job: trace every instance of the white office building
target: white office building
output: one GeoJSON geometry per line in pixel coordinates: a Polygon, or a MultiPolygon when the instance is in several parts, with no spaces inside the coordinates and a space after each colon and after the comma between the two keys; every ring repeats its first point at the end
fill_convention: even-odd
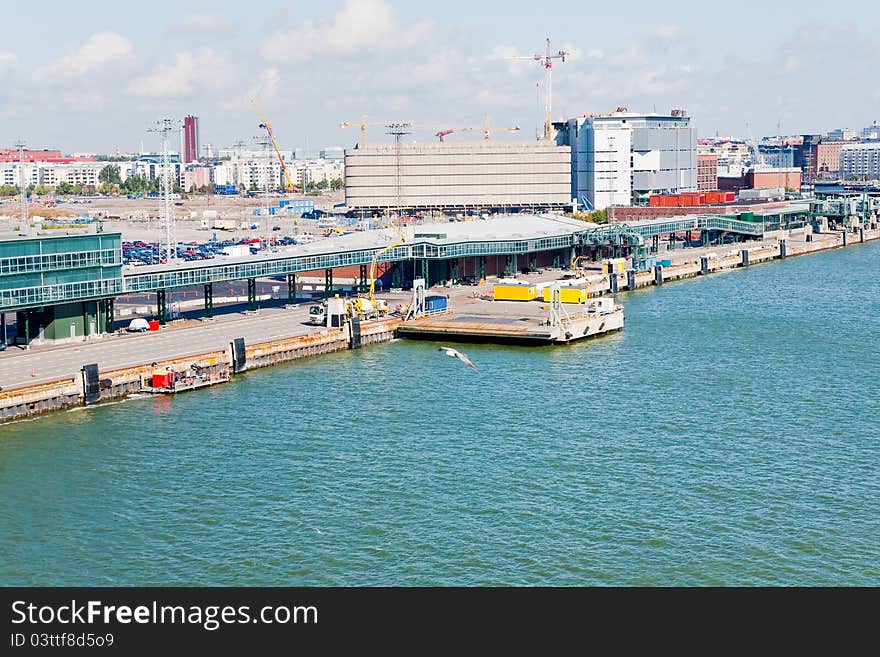
{"type": "Polygon", "coordinates": [[[843,145],[840,152],[840,175],[845,180],[880,180],[880,142],[869,142],[843,145]]]}
{"type": "Polygon", "coordinates": [[[590,208],[603,209],[613,205],[625,206],[647,202],[648,195],[697,190],[697,143],[695,130],[683,110],[673,110],[669,115],[636,113],[619,108],[614,113],[582,116],[568,120],[567,129],[560,131],[558,138],[559,143],[571,146],[571,177],[573,198],[586,200],[590,208]]]}

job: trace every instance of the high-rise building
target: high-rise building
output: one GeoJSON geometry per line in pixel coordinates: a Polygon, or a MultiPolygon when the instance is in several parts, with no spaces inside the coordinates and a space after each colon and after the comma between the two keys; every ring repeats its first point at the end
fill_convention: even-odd
{"type": "Polygon", "coordinates": [[[184,143],[183,162],[188,163],[198,161],[199,153],[199,138],[198,117],[190,116],[184,117],[184,143]]]}
{"type": "Polygon", "coordinates": [[[683,110],[674,110],[669,114],[629,112],[626,108],[619,108],[614,113],[590,115],[569,119],[566,131],[557,138],[558,142],[571,146],[572,168],[572,194],[574,198],[585,199],[594,209],[603,209],[613,205],[625,206],[646,203],[650,195],[697,190],[697,144],[696,135],[690,119],[683,110]]]}

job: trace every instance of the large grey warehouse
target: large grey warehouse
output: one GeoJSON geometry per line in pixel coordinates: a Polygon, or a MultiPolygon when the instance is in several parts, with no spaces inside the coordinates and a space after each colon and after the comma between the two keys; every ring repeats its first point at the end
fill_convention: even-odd
{"type": "Polygon", "coordinates": [[[354,211],[380,210],[400,206],[412,209],[471,210],[501,211],[562,209],[571,207],[571,148],[544,141],[510,143],[485,141],[477,143],[400,144],[383,144],[345,150],[345,187],[347,208],[354,211]]]}

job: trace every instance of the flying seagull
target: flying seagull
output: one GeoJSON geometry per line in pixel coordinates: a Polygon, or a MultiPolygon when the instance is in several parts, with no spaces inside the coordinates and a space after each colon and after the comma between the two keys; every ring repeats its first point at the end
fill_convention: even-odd
{"type": "Polygon", "coordinates": [[[444,352],[446,356],[452,357],[458,359],[471,368],[476,370],[477,368],[469,358],[464,354],[460,352],[455,349],[448,347],[441,347],[437,350],[444,352]]]}

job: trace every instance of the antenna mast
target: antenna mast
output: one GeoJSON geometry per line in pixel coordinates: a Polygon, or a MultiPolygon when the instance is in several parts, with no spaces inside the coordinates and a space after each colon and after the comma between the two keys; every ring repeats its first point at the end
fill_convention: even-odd
{"type": "Polygon", "coordinates": [[[160,133],[162,138],[162,157],[163,164],[162,183],[164,202],[163,222],[165,227],[166,260],[170,261],[176,257],[176,248],[172,249],[172,226],[173,220],[170,197],[170,167],[168,149],[168,135],[175,129],[177,122],[169,117],[163,117],[157,121],[157,127],[149,129],[148,132],[160,133]]]}
{"type": "Polygon", "coordinates": [[[412,124],[403,122],[401,123],[391,123],[386,125],[387,130],[387,134],[394,136],[395,140],[396,181],[397,211],[399,216],[401,210],[402,198],[401,175],[401,138],[405,135],[412,133],[408,128],[412,128],[412,124]]]}
{"type": "Polygon", "coordinates": [[[20,207],[22,230],[29,235],[31,231],[28,213],[27,198],[27,187],[24,169],[24,152],[25,142],[20,141],[15,144],[19,150],[20,207]]]}

